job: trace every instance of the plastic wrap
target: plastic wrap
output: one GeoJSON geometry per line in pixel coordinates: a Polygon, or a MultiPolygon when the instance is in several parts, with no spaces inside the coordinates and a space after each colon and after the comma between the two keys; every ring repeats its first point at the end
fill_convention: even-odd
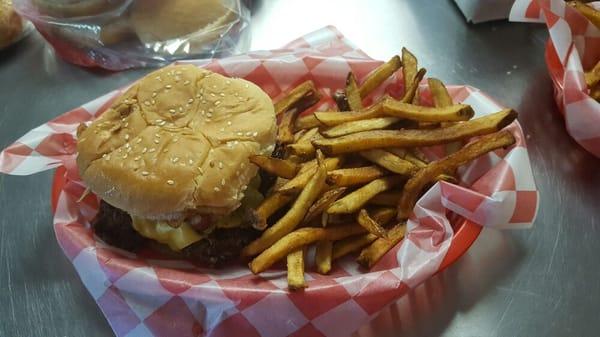
{"type": "MultiPolygon", "coordinates": [[[[453,261],[468,248],[478,233],[479,225],[497,228],[519,228],[531,226],[536,216],[539,195],[533,178],[523,133],[517,121],[507,127],[515,136],[517,143],[506,150],[498,150],[481,157],[460,169],[460,185],[438,183],[420,198],[408,223],[406,238],[369,271],[360,270],[351,256],[336,262],[329,275],[316,274],[312,266],[307,266],[307,289],[301,292],[288,292],[286,271],[279,266],[255,276],[243,264],[218,270],[200,268],[188,261],[174,260],[154,255],[132,254],[108,246],[92,234],[89,224],[98,207],[98,200],[91,194],[78,203],[85,188],[78,176],[75,164],[75,132],[78,124],[92,119],[103,112],[124,89],[118,89],[62,115],[28,133],[0,154],[0,172],[23,175],[59,167],[53,188],[54,228],[60,245],[118,336],[347,336],[374,317],[382,309],[453,261]],[[468,235],[459,235],[465,229],[472,232],[468,235]]],[[[203,61],[186,61],[222,74],[244,78],[258,84],[275,100],[303,80],[312,79],[324,97],[313,109],[326,109],[334,104],[329,95],[344,85],[347,72],[352,70],[360,80],[381,63],[372,59],[351,44],[334,27],[327,27],[296,40],[279,50],[257,51],[228,58],[203,61]]],[[[479,90],[468,86],[452,86],[448,89],[454,101],[471,104],[478,116],[498,111],[501,106],[479,90]]],[[[404,91],[400,71],[370,96],[367,101],[386,93],[396,97],[404,91]]],[[[427,154],[432,158],[444,155],[444,146],[428,148],[427,154]]],[[[422,103],[432,102],[427,87],[422,85],[422,103]]]]}
{"type": "MultiPolygon", "coordinates": [[[[580,145],[595,156],[600,158],[600,104],[589,96],[589,89],[585,83],[584,76],[584,70],[590,70],[600,59],[600,30],[592,24],[581,14],[561,0],[517,0],[513,6],[511,13],[510,20],[524,22],[546,22],[550,37],[547,43],[545,57],[550,76],[553,82],[555,98],[557,104],[564,117],[567,131],[580,145]]],[[[600,1],[588,4],[600,10],[600,1]]]]}
{"type": "Polygon", "coordinates": [[[247,50],[249,43],[249,35],[247,30],[249,22],[249,11],[239,0],[76,0],[72,1],[58,0],[14,0],[15,9],[24,17],[30,20],[38,30],[53,47],[57,54],[69,62],[88,67],[100,67],[112,70],[120,70],[128,68],[163,65],[179,59],[220,57],[247,50]]]}

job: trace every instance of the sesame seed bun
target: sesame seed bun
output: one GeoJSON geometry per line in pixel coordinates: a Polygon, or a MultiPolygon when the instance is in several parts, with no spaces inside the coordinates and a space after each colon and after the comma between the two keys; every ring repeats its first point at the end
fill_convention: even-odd
{"type": "Polygon", "coordinates": [[[126,0],[33,0],[33,2],[40,11],[44,14],[60,18],[77,17],[90,16],[100,14],[116,8],[124,4],[126,0]]]}
{"type": "Polygon", "coordinates": [[[19,37],[23,30],[23,24],[21,19],[19,15],[14,11],[11,0],[0,0],[0,48],[4,48],[10,44],[19,37]]]}
{"type": "Polygon", "coordinates": [[[276,131],[276,118],[271,100],[259,87],[245,80],[228,78],[190,65],[168,66],[150,74],[136,83],[114,102],[111,107],[87,128],[83,126],[78,130],[77,163],[81,177],[91,190],[108,203],[135,216],[152,219],[177,219],[187,215],[201,213],[227,214],[239,206],[246,186],[257,173],[257,168],[248,162],[249,155],[272,152],[276,131]]]}

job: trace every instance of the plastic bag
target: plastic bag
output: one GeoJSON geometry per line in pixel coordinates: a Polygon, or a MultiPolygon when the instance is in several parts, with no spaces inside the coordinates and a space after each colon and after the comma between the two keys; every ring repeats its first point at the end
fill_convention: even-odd
{"type": "Polygon", "coordinates": [[[249,43],[248,27],[249,23],[249,10],[238,0],[86,0],[66,1],[44,0],[14,0],[15,9],[24,17],[30,20],[61,57],[70,62],[87,67],[100,67],[112,70],[122,70],[127,68],[164,65],[179,59],[220,57],[247,50],[249,43]]]}

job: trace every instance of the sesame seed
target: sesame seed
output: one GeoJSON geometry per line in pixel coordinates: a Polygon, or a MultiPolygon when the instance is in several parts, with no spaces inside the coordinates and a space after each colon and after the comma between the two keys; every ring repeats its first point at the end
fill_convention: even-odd
{"type": "Polygon", "coordinates": [[[134,161],[138,161],[142,158],[140,156],[136,156],[135,158],[134,156],[134,161]]]}
{"type": "Polygon", "coordinates": [[[144,105],[149,106],[151,105],[150,101],[146,100],[145,102],[144,100],[144,105]]]}
{"type": "Polygon", "coordinates": [[[202,104],[206,104],[207,102],[207,101],[203,99],[201,102],[202,104]]]}
{"type": "Polygon", "coordinates": [[[236,133],[238,136],[243,136],[243,132],[239,131],[236,133]]]}
{"type": "Polygon", "coordinates": [[[179,138],[178,137],[174,137],[173,140],[174,143],[178,142],[179,138]]]}
{"type": "Polygon", "coordinates": [[[241,163],[240,167],[243,169],[245,168],[246,164],[245,163],[241,163]]]}
{"type": "Polygon", "coordinates": [[[178,110],[180,111],[178,112],[183,112],[183,108],[181,105],[178,110]]]}
{"type": "Polygon", "coordinates": [[[128,154],[126,153],[123,155],[123,159],[126,159],[128,156],[128,154]]]}
{"type": "Polygon", "coordinates": [[[167,184],[172,185],[174,184],[174,181],[172,180],[167,180],[167,184]]]}
{"type": "Polygon", "coordinates": [[[221,191],[220,190],[220,188],[216,187],[214,187],[214,191],[217,192],[221,191]]]}
{"type": "Polygon", "coordinates": [[[197,98],[201,98],[201,96],[198,92],[195,96],[197,98]]]}
{"type": "Polygon", "coordinates": [[[209,108],[208,111],[212,113],[213,112],[215,111],[211,108],[209,108]]]}
{"type": "Polygon", "coordinates": [[[162,122],[162,119],[156,119],[155,122],[158,123],[162,122]]]}
{"type": "Polygon", "coordinates": [[[220,128],[220,132],[224,132],[226,130],[223,128],[224,127],[220,128]]]}
{"type": "Polygon", "coordinates": [[[166,121],[160,121],[162,122],[158,123],[160,126],[164,126],[166,123],[166,121]]]}
{"type": "Polygon", "coordinates": [[[171,113],[175,113],[177,111],[174,109],[169,109],[170,114],[171,113]]]}
{"type": "Polygon", "coordinates": [[[189,79],[188,81],[187,79],[184,83],[184,85],[189,85],[190,83],[189,79]]]}
{"type": "Polygon", "coordinates": [[[202,175],[204,174],[204,170],[200,167],[197,167],[198,170],[201,176],[202,175]]]}
{"type": "Polygon", "coordinates": [[[120,148],[116,150],[120,153],[122,153],[122,149],[121,150],[120,148]]]}
{"type": "Polygon", "coordinates": [[[193,165],[193,161],[194,160],[190,159],[189,158],[188,163],[190,166],[193,165]]]}
{"type": "Polygon", "coordinates": [[[159,142],[159,139],[154,139],[154,143],[157,144],[159,144],[160,140],[159,142]]]}
{"type": "Polygon", "coordinates": [[[220,102],[222,101],[218,101],[218,100],[214,102],[214,105],[217,106],[222,103],[220,102]]]}
{"type": "Polygon", "coordinates": [[[192,99],[191,97],[188,101],[189,104],[193,103],[194,101],[193,97],[192,99]]]}
{"type": "Polygon", "coordinates": [[[149,174],[149,172],[147,171],[143,171],[140,173],[144,176],[150,175],[149,174]]]}
{"type": "Polygon", "coordinates": [[[232,122],[231,121],[227,121],[227,125],[230,126],[232,125],[232,122]]]}
{"type": "Polygon", "coordinates": [[[234,92],[234,96],[237,97],[239,95],[238,92],[234,92]]]}
{"type": "Polygon", "coordinates": [[[125,148],[130,148],[131,147],[130,143],[125,143],[125,148]]]}
{"type": "Polygon", "coordinates": [[[226,84],[230,84],[232,82],[230,80],[226,80],[226,84]]]}
{"type": "Polygon", "coordinates": [[[221,180],[221,185],[224,186],[226,185],[225,179],[223,177],[221,180]]]}
{"type": "Polygon", "coordinates": [[[156,101],[153,99],[151,99],[151,103],[152,105],[156,104],[156,101]]]}
{"type": "Polygon", "coordinates": [[[155,148],[151,148],[147,151],[150,153],[152,153],[156,151],[156,149],[155,148]]]}
{"type": "Polygon", "coordinates": [[[105,152],[102,156],[102,158],[105,158],[107,155],[105,152]]]}
{"type": "Polygon", "coordinates": [[[153,92],[151,97],[154,98],[158,95],[157,94],[156,92],[153,92]]]}
{"type": "Polygon", "coordinates": [[[129,124],[128,122],[125,122],[123,126],[126,128],[130,125],[129,124]]]}
{"type": "Polygon", "coordinates": [[[212,93],[211,91],[210,96],[212,97],[216,97],[215,93],[212,93]]]}
{"type": "Polygon", "coordinates": [[[253,132],[252,136],[255,137],[258,135],[258,132],[253,132]]]}
{"type": "Polygon", "coordinates": [[[225,97],[225,94],[221,92],[220,94],[219,92],[219,96],[224,97],[225,97]]]}
{"type": "Polygon", "coordinates": [[[173,86],[169,84],[164,87],[167,89],[171,89],[172,87],[173,86]]]}
{"type": "Polygon", "coordinates": [[[219,162],[218,165],[219,169],[223,169],[223,162],[219,162]]]}
{"type": "Polygon", "coordinates": [[[142,150],[142,154],[145,154],[147,151],[147,147],[144,147],[142,150]]]}
{"type": "Polygon", "coordinates": [[[128,147],[126,151],[127,151],[127,153],[131,152],[132,148],[130,147],[128,147]]]}
{"type": "Polygon", "coordinates": [[[167,153],[168,151],[168,149],[166,148],[165,149],[164,148],[162,152],[164,153],[167,153]]]}
{"type": "Polygon", "coordinates": [[[210,112],[206,113],[206,116],[209,118],[213,117],[212,116],[212,114],[213,113],[210,112]]]}
{"type": "Polygon", "coordinates": [[[128,140],[129,138],[129,134],[127,134],[124,136],[125,140],[128,140]]]}
{"type": "Polygon", "coordinates": [[[105,160],[108,160],[106,161],[110,160],[110,155],[107,155],[105,158],[105,160]]]}
{"type": "Polygon", "coordinates": [[[245,191],[246,190],[248,186],[247,185],[243,185],[241,188],[242,191],[245,191]]]}
{"type": "Polygon", "coordinates": [[[176,163],[180,160],[179,159],[178,157],[174,157],[173,159],[172,157],[172,162],[175,163],[176,163]]]}
{"type": "Polygon", "coordinates": [[[210,118],[206,118],[205,121],[207,123],[211,122],[212,120],[210,118]]]}
{"type": "Polygon", "coordinates": [[[246,136],[248,136],[248,137],[252,135],[252,132],[246,132],[246,136]]]}
{"type": "Polygon", "coordinates": [[[246,88],[250,87],[249,86],[247,83],[243,86],[246,88]]]}
{"type": "Polygon", "coordinates": [[[176,75],[180,75],[183,73],[180,71],[176,71],[175,73],[176,75]]]}
{"type": "Polygon", "coordinates": [[[239,141],[236,140],[232,143],[235,145],[239,144],[239,141]]]}
{"type": "Polygon", "coordinates": [[[180,76],[175,76],[175,82],[179,82],[181,78],[180,76]]]}
{"type": "Polygon", "coordinates": [[[213,161],[211,161],[210,160],[209,165],[211,168],[215,166],[213,165],[215,165],[213,161]]]}
{"type": "Polygon", "coordinates": [[[211,86],[215,89],[218,87],[215,85],[211,86]]]}

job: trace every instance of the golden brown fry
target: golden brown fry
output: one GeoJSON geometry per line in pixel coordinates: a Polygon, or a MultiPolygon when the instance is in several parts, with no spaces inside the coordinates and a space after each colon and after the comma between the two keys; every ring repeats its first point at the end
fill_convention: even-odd
{"type": "Polygon", "coordinates": [[[262,203],[255,209],[251,211],[249,217],[250,217],[252,226],[256,229],[260,230],[264,230],[267,226],[267,219],[279,209],[284,206],[288,203],[293,199],[293,195],[285,195],[281,193],[274,193],[264,199],[262,203]]]}
{"type": "Polygon", "coordinates": [[[295,143],[297,142],[306,134],[307,130],[308,129],[303,129],[296,131],[294,134],[294,138],[293,142],[295,143]]]}
{"type": "Polygon", "coordinates": [[[397,206],[401,195],[401,191],[388,191],[390,192],[386,192],[380,193],[373,197],[369,202],[369,204],[375,205],[386,206],[397,206]]]}
{"type": "Polygon", "coordinates": [[[308,209],[318,197],[325,184],[326,174],[326,169],[324,161],[319,161],[315,170],[310,174],[312,176],[288,212],[271,227],[264,231],[262,235],[243,249],[242,256],[253,256],[261,252],[273,244],[278,240],[293,230],[303,219],[308,209]]]}
{"type": "Polygon", "coordinates": [[[380,238],[386,237],[387,235],[386,230],[376,221],[370,217],[368,213],[365,209],[361,209],[357,217],[357,222],[363,227],[370,233],[375,235],[380,238]]]}
{"type": "Polygon", "coordinates": [[[250,161],[262,169],[277,176],[289,179],[293,178],[297,173],[299,169],[299,165],[290,161],[266,156],[258,155],[253,155],[249,157],[250,161]]]}
{"type": "Polygon", "coordinates": [[[584,73],[584,76],[586,84],[588,88],[592,88],[594,86],[599,82],[600,82],[600,61],[589,71],[584,73]]]}
{"type": "Polygon", "coordinates": [[[435,107],[443,107],[452,106],[453,102],[444,84],[439,79],[433,78],[428,78],[428,85],[435,107]]]}
{"type": "Polygon", "coordinates": [[[317,272],[321,274],[327,274],[331,270],[332,254],[332,241],[328,240],[324,240],[318,242],[316,246],[315,263],[317,268],[317,272]]]}
{"type": "Polygon", "coordinates": [[[356,111],[362,109],[363,107],[361,98],[357,82],[355,77],[353,73],[349,71],[346,81],[346,89],[345,93],[348,103],[350,110],[356,111]]]}
{"type": "Polygon", "coordinates": [[[361,98],[365,97],[380,85],[397,71],[402,65],[399,55],[396,55],[387,62],[383,64],[378,67],[368,75],[361,85],[359,90],[361,98]]]}
{"type": "Polygon", "coordinates": [[[326,228],[317,228],[307,227],[298,229],[286,235],[272,244],[265,250],[257,256],[249,264],[250,269],[255,275],[264,271],[291,252],[318,241],[325,240],[336,241],[347,237],[365,232],[364,228],[358,225],[346,225],[326,228]]]}
{"type": "Polygon", "coordinates": [[[323,135],[330,138],[333,137],[337,137],[358,132],[373,130],[383,129],[388,127],[400,121],[402,119],[395,117],[382,117],[378,118],[374,118],[340,124],[320,133],[323,135]]]}
{"type": "Polygon", "coordinates": [[[458,184],[458,180],[454,176],[447,174],[439,174],[435,179],[435,181],[445,181],[454,184],[458,184]]]}
{"type": "Polygon", "coordinates": [[[383,102],[383,112],[388,115],[401,118],[424,122],[465,121],[471,119],[474,115],[474,111],[470,105],[462,104],[458,104],[445,107],[432,107],[418,106],[411,104],[398,101],[391,99],[389,99],[383,102]]]}
{"type": "Polygon", "coordinates": [[[297,118],[295,124],[295,130],[309,129],[321,126],[322,125],[319,121],[315,116],[314,114],[310,114],[308,115],[302,116],[297,118]]]}
{"type": "Polygon", "coordinates": [[[378,166],[373,165],[373,166],[339,169],[328,172],[328,176],[327,180],[329,184],[336,186],[350,186],[364,184],[388,174],[386,170],[378,166]]]}
{"type": "Polygon", "coordinates": [[[460,166],[488,152],[514,144],[515,140],[512,134],[508,131],[501,131],[499,132],[484,136],[467,145],[460,150],[438,161],[432,162],[426,167],[420,170],[406,182],[398,206],[398,219],[405,219],[409,217],[417,199],[425,186],[431,183],[441,174],[447,174],[454,171],[460,166]]]}
{"type": "Polygon", "coordinates": [[[375,241],[378,237],[370,233],[366,234],[363,234],[343,239],[334,243],[332,249],[332,260],[336,260],[342,257],[358,250],[375,241]]]}
{"type": "Polygon", "coordinates": [[[395,207],[379,207],[381,208],[376,208],[371,211],[371,216],[374,220],[383,225],[385,225],[396,216],[397,212],[395,207]]]}
{"type": "Polygon", "coordinates": [[[419,168],[425,167],[427,164],[427,162],[419,158],[412,153],[411,152],[407,152],[404,157],[403,159],[410,162],[419,168]]]}
{"type": "Polygon", "coordinates": [[[597,84],[591,88],[590,91],[590,97],[591,97],[597,101],[600,101],[600,84],[597,84]]]}
{"type": "Polygon", "coordinates": [[[309,129],[304,133],[304,135],[297,140],[296,143],[306,142],[310,142],[318,133],[318,131],[319,131],[317,127],[309,129]]]}
{"type": "Polygon", "coordinates": [[[357,111],[333,111],[315,112],[314,114],[316,119],[322,124],[328,126],[334,126],[345,123],[350,122],[373,118],[382,117],[384,116],[382,109],[383,103],[377,103],[363,110],[357,111]]]}
{"type": "Polygon", "coordinates": [[[373,149],[360,152],[360,155],[370,161],[379,165],[392,172],[397,173],[403,175],[412,175],[416,172],[418,168],[412,163],[384,150],[378,149],[373,149]]]}
{"type": "Polygon", "coordinates": [[[284,113],[278,128],[277,138],[277,142],[281,144],[288,144],[294,142],[293,126],[295,122],[297,116],[299,112],[296,108],[292,110],[289,110],[284,113]]]}
{"type": "Polygon", "coordinates": [[[580,1],[568,1],[567,4],[575,9],[584,16],[595,26],[600,30],[600,12],[592,7],[587,5],[580,1]]]}
{"type": "MultiPolygon", "coordinates": [[[[292,179],[275,191],[287,194],[295,194],[301,191],[305,186],[313,174],[316,166],[316,161],[310,161],[304,164],[297,175],[292,179]]],[[[327,172],[336,169],[341,162],[340,158],[335,157],[333,158],[326,158],[324,161],[327,172]]]]}
{"type": "Polygon", "coordinates": [[[398,176],[393,176],[376,179],[333,203],[327,210],[326,212],[330,214],[353,213],[357,211],[374,196],[399,184],[404,179],[398,176]]]}
{"type": "Polygon", "coordinates": [[[413,102],[417,96],[418,97],[417,93],[419,86],[419,84],[422,80],[425,75],[426,71],[427,70],[423,68],[418,71],[413,79],[411,84],[407,87],[404,89],[406,90],[401,102],[408,103],[413,103],[413,102]]]}
{"type": "Polygon", "coordinates": [[[291,290],[296,290],[301,289],[306,287],[306,284],[304,276],[304,249],[301,248],[292,252],[287,255],[287,268],[288,288],[291,290]]]}
{"type": "MultiPolygon", "coordinates": [[[[405,91],[408,91],[408,88],[412,85],[417,74],[418,64],[417,58],[406,48],[402,48],[402,68],[403,76],[405,91]]],[[[404,97],[403,100],[404,102],[404,97]]]]}
{"type": "Polygon", "coordinates": [[[389,230],[386,238],[379,238],[373,242],[370,246],[362,250],[357,260],[360,265],[366,268],[370,268],[374,265],[392,248],[401,241],[404,236],[406,229],[406,223],[400,223],[389,230]]]}
{"type": "Polygon", "coordinates": [[[335,155],[343,153],[354,152],[377,148],[394,147],[416,147],[443,144],[486,134],[500,130],[516,119],[517,113],[511,109],[506,109],[501,111],[444,128],[428,130],[409,129],[405,130],[382,130],[361,132],[336,138],[315,140],[312,144],[328,155],[335,155]]]}
{"type": "Polygon", "coordinates": [[[309,80],[302,83],[293,89],[284,97],[276,103],[274,104],[276,116],[291,109],[296,107],[299,103],[304,97],[313,96],[319,97],[319,94],[314,85],[312,81],[309,80]]]}
{"type": "Polygon", "coordinates": [[[347,187],[338,187],[325,192],[309,209],[304,219],[304,223],[307,223],[314,219],[326,209],[342,195],[345,191],[347,187]]]}

